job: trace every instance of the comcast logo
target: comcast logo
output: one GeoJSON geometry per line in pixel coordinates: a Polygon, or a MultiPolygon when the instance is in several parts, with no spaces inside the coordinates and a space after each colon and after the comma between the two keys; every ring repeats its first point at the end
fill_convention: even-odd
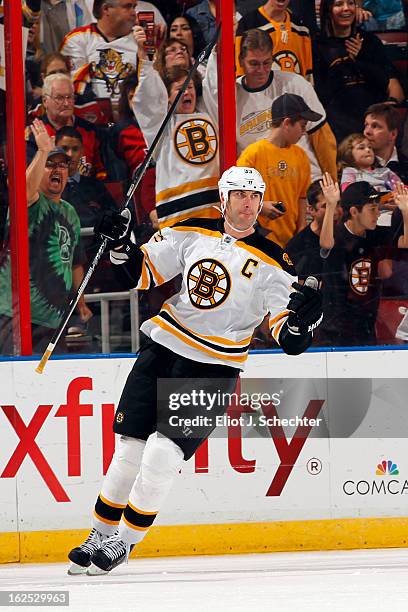
{"type": "MultiPolygon", "coordinates": [[[[367,477],[368,479],[363,478],[354,480],[347,480],[343,482],[343,493],[348,496],[367,496],[388,495],[392,496],[399,495],[408,495],[408,478],[403,479],[399,478],[400,472],[397,464],[390,459],[384,460],[377,464],[375,475],[382,478],[367,477]]],[[[361,468],[357,468],[358,473],[361,468]]]]}
{"type": "Polygon", "coordinates": [[[376,474],[378,476],[392,475],[393,476],[399,475],[398,465],[392,462],[394,461],[390,460],[383,460],[382,462],[377,465],[376,474]]]}

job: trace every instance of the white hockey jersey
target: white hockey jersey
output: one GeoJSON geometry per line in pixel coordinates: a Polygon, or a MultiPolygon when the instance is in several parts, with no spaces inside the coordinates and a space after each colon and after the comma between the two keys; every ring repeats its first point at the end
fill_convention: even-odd
{"type": "Polygon", "coordinates": [[[117,104],[120,93],[120,84],[124,78],[135,70],[137,57],[137,46],[132,33],[109,42],[98,28],[96,23],[92,23],[83,27],[76,28],[65,36],[61,48],[61,53],[69,57],[71,64],[71,73],[76,93],[83,94],[87,84],[90,83],[94,94],[99,98],[110,98],[113,105],[117,104]]]}
{"type": "Polygon", "coordinates": [[[256,233],[242,239],[236,239],[223,232],[223,221],[214,219],[188,219],[155,235],[149,242],[141,247],[145,257],[137,289],[147,289],[152,286],[159,285],[181,273],[183,277],[181,291],[164,303],[158,315],[142,324],[141,330],[156,342],[185,357],[201,362],[227,365],[242,369],[246,360],[253,331],[269,312],[269,324],[273,337],[279,343],[279,333],[289,313],[287,308],[292,283],[297,279],[294,268],[287,254],[279,246],[256,233]]]}
{"type": "MultiPolygon", "coordinates": [[[[306,129],[307,133],[311,133],[319,129],[326,121],[326,113],[315,92],[313,86],[300,75],[279,70],[272,70],[270,79],[264,88],[255,91],[246,89],[242,76],[236,80],[237,132],[237,146],[238,156],[248,145],[266,137],[271,125],[271,105],[275,99],[285,93],[297,94],[302,97],[311,110],[322,115],[322,119],[317,122],[308,122],[306,129]]],[[[209,83],[210,97],[204,99],[208,107],[213,106],[211,110],[215,113],[218,97],[216,54],[212,52],[209,59],[206,73],[209,83]]],[[[310,161],[312,178],[321,177],[322,173],[310,140],[306,134],[296,143],[304,149],[310,161]]]]}
{"type": "MultiPolygon", "coordinates": [[[[192,114],[174,114],[168,124],[156,151],[156,206],[160,227],[166,227],[188,217],[220,217],[218,183],[219,175],[218,134],[217,115],[211,115],[203,108],[192,114]]],[[[168,111],[168,96],[164,83],[150,61],[144,60],[141,66],[139,82],[133,100],[133,110],[148,145],[152,143],[168,111]]],[[[207,86],[204,78],[203,89],[207,86]]]]}

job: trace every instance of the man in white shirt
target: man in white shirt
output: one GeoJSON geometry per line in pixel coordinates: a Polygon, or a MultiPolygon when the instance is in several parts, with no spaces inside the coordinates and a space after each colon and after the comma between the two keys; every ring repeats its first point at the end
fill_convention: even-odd
{"type": "Polygon", "coordinates": [[[72,73],[76,94],[84,94],[89,83],[96,98],[110,98],[114,106],[118,101],[120,90],[120,82],[136,68],[137,45],[132,34],[133,27],[136,23],[136,9],[138,4],[136,0],[95,0],[93,6],[93,14],[96,21],[85,26],[76,28],[65,36],[61,49],[62,53],[70,57],[72,73]]]}

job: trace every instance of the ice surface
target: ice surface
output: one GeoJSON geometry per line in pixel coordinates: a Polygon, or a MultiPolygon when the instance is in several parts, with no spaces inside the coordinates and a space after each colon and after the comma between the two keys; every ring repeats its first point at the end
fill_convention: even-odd
{"type": "MultiPolygon", "coordinates": [[[[82,576],[71,577],[66,574],[67,564],[12,564],[0,565],[0,590],[70,590],[70,608],[56,608],[72,612],[92,612],[132,610],[138,612],[160,611],[189,612],[235,611],[312,612],[408,612],[408,549],[286,553],[135,559],[117,568],[110,575],[94,577],[82,576]]],[[[38,610],[51,610],[55,608],[34,607],[38,610]]],[[[28,610],[27,606],[12,609],[28,610]]]]}

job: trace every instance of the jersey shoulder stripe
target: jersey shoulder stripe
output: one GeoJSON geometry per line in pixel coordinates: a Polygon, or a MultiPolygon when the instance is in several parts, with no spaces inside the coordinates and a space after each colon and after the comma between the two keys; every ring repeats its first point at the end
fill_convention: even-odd
{"type": "Polygon", "coordinates": [[[222,229],[220,226],[220,219],[198,218],[190,218],[179,222],[174,225],[171,229],[191,231],[207,230],[209,231],[216,232],[221,235],[222,233],[222,229]]]}
{"type": "Polygon", "coordinates": [[[236,244],[243,247],[248,246],[251,250],[258,251],[260,258],[267,263],[274,265],[282,269],[286,272],[293,276],[296,276],[296,270],[288,254],[276,243],[264,237],[257,231],[255,233],[241,240],[238,240],[236,244]]]}
{"type": "Polygon", "coordinates": [[[165,218],[171,214],[178,213],[189,210],[197,206],[197,207],[214,205],[219,202],[219,194],[218,189],[213,189],[209,188],[209,189],[196,193],[172,199],[171,201],[161,203],[156,200],[156,208],[159,220],[165,218]]]}
{"type": "Polygon", "coordinates": [[[101,34],[97,28],[96,24],[92,22],[90,24],[73,29],[73,30],[66,35],[63,41],[62,46],[63,47],[66,42],[79,35],[82,35],[88,33],[90,34],[94,34],[98,36],[101,36],[101,34]]]}

